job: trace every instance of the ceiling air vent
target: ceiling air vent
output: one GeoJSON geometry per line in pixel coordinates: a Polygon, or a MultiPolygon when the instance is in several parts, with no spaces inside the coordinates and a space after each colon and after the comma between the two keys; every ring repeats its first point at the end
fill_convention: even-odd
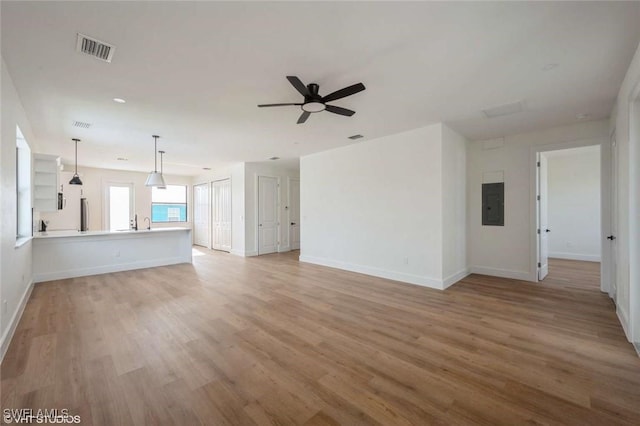
{"type": "Polygon", "coordinates": [[[487,118],[491,118],[509,115],[521,112],[524,110],[524,101],[519,101],[489,108],[482,110],[487,118]]]}
{"type": "Polygon", "coordinates": [[[88,129],[91,125],[90,123],[82,122],[78,121],[74,121],[73,126],[76,127],[86,129],[88,129]]]}
{"type": "Polygon", "coordinates": [[[87,36],[79,33],[77,35],[77,51],[91,56],[97,59],[107,62],[111,62],[115,50],[115,46],[109,44],[87,36]]]}
{"type": "Polygon", "coordinates": [[[358,134],[354,135],[347,137],[352,140],[356,140],[364,137],[362,136],[364,135],[358,134]]]}

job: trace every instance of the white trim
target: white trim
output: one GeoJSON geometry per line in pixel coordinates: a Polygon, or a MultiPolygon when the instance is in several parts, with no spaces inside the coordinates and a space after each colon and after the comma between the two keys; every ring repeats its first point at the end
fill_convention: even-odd
{"type": "Polygon", "coordinates": [[[231,248],[233,249],[228,253],[238,256],[245,257],[245,253],[244,250],[239,250],[235,249],[231,248]]]}
{"type": "Polygon", "coordinates": [[[3,360],[5,356],[18,324],[22,316],[28,300],[29,300],[35,282],[31,280],[28,285],[20,301],[16,310],[13,315],[7,328],[0,341],[0,365],[3,360]]]}
{"type": "Polygon", "coordinates": [[[79,277],[140,269],[162,266],[172,265],[186,263],[191,263],[191,254],[188,256],[182,256],[166,258],[140,261],[110,265],[87,268],[78,268],[67,270],[38,274],[34,274],[33,281],[37,283],[47,281],[79,277]]]}
{"type": "Polygon", "coordinates": [[[470,273],[507,278],[518,280],[527,281],[537,282],[537,273],[535,272],[532,274],[531,272],[510,270],[495,268],[479,266],[470,266],[469,269],[470,273]]]}
{"type": "Polygon", "coordinates": [[[279,246],[278,251],[278,253],[287,252],[291,251],[291,249],[290,245],[285,245],[287,246],[279,246]]]}
{"type": "Polygon", "coordinates": [[[340,269],[388,279],[416,285],[442,290],[444,289],[442,281],[438,279],[411,274],[381,269],[364,265],[359,265],[351,263],[329,259],[302,255],[298,257],[300,261],[313,264],[340,269]]]}
{"type": "Polygon", "coordinates": [[[17,249],[21,248],[23,246],[29,242],[33,239],[33,236],[28,236],[26,237],[21,237],[17,238],[15,244],[14,248],[17,249]]]}
{"type": "Polygon", "coordinates": [[[621,305],[616,305],[616,313],[621,324],[624,332],[625,336],[629,342],[632,342],[631,336],[629,330],[628,316],[626,312],[622,309],[621,305]]]}
{"type": "Polygon", "coordinates": [[[468,268],[466,268],[462,270],[449,276],[444,279],[442,285],[443,285],[443,289],[447,289],[447,288],[468,276],[470,273],[468,268]]]}
{"type": "Polygon", "coordinates": [[[601,255],[592,255],[575,253],[559,252],[549,252],[548,257],[553,258],[584,261],[595,262],[601,262],[601,255]]]}
{"type": "MultiPolygon", "coordinates": [[[[245,251],[243,255],[245,256],[243,257],[249,257],[258,256],[259,254],[257,250],[253,251],[245,251]]],[[[270,254],[272,253],[267,253],[270,254]]],[[[276,253],[275,251],[274,253],[276,253]]]]}

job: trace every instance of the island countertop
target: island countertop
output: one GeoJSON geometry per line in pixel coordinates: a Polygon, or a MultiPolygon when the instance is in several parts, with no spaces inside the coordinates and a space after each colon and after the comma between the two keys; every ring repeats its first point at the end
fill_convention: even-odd
{"type": "Polygon", "coordinates": [[[78,237],[115,235],[138,234],[146,233],[165,232],[190,231],[190,228],[184,227],[165,227],[159,228],[134,230],[133,229],[112,231],[108,230],[83,231],[65,230],[56,231],[56,230],[44,232],[36,232],[33,237],[37,239],[46,238],[55,238],[78,237]]]}
{"type": "Polygon", "coordinates": [[[33,254],[34,282],[38,282],[154,267],[192,262],[192,241],[191,228],[173,227],[139,230],[107,231],[103,230],[82,232],[72,231],[53,231],[35,234],[33,241],[33,254]]]}

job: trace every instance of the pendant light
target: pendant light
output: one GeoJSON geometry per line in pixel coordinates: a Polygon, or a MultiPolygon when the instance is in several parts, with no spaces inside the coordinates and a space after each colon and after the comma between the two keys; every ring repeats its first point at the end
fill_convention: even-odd
{"type": "MultiPolygon", "coordinates": [[[[165,152],[166,151],[161,150],[157,152],[159,152],[161,157],[161,169],[160,173],[163,177],[163,156],[165,152]]],[[[158,189],[166,189],[166,183],[161,186],[158,187],[158,189]]]]}
{"type": "Polygon", "coordinates": [[[71,140],[75,142],[75,172],[72,178],[69,182],[69,184],[74,185],[84,185],[79,177],[77,170],[77,163],[78,165],[77,158],[77,145],[79,141],[80,143],[80,139],[75,138],[71,140]]]}
{"type": "Polygon", "coordinates": [[[162,174],[157,171],[157,139],[160,137],[157,135],[153,135],[154,141],[154,171],[150,173],[147,179],[145,184],[146,186],[159,187],[166,186],[163,178],[162,174]]]}

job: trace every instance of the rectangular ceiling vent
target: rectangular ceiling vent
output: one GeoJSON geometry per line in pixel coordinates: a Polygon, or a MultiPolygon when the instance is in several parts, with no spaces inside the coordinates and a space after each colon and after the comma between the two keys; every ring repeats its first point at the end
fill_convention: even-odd
{"type": "Polygon", "coordinates": [[[91,124],[89,123],[77,121],[74,121],[73,126],[79,128],[87,129],[90,128],[91,124]]]}
{"type": "Polygon", "coordinates": [[[524,101],[519,101],[489,108],[482,110],[487,118],[492,118],[509,115],[521,112],[524,110],[524,101]]]}
{"type": "Polygon", "coordinates": [[[362,136],[364,135],[358,134],[354,135],[347,137],[352,140],[356,140],[364,137],[362,136]]]}
{"type": "Polygon", "coordinates": [[[79,33],[77,35],[77,51],[91,56],[97,59],[107,62],[111,62],[115,50],[115,46],[109,44],[90,37],[79,33]]]}

